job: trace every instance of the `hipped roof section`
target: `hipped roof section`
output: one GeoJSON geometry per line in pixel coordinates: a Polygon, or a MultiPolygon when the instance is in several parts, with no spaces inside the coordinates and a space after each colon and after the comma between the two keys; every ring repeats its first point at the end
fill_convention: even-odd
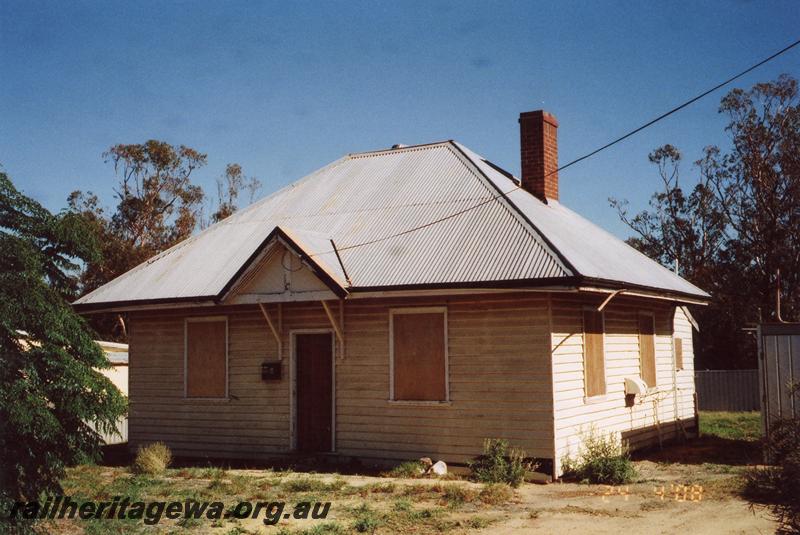
{"type": "Polygon", "coordinates": [[[439,143],[348,155],[242,210],[169,249],[76,301],[76,307],[87,309],[161,302],[210,300],[219,302],[258,256],[277,239],[286,242],[339,297],[357,291],[445,287],[484,287],[593,283],[606,286],[643,288],[704,300],[709,295],[555,201],[545,204],[518,186],[514,178],[460,144],[448,141],[439,143]]]}

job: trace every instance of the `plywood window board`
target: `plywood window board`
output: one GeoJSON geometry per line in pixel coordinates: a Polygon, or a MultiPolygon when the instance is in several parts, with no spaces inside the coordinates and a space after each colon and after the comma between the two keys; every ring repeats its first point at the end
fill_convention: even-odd
{"type": "Polygon", "coordinates": [[[228,331],[227,318],[223,317],[213,317],[209,318],[187,318],[185,325],[185,398],[227,398],[228,393],[227,362],[228,331]]]}
{"type": "Polygon", "coordinates": [[[449,401],[448,375],[446,309],[437,307],[426,307],[410,309],[393,309],[390,313],[390,334],[391,386],[390,399],[394,401],[425,402],[444,402],[449,401]]]}
{"type": "Polygon", "coordinates": [[[604,352],[604,314],[593,309],[584,309],[583,315],[584,359],[584,368],[586,397],[606,395],[605,361],[604,352]]]}
{"type": "Polygon", "coordinates": [[[640,355],[641,377],[644,382],[651,388],[656,386],[657,379],[656,374],[655,335],[654,316],[649,313],[640,313],[638,317],[639,331],[639,349],[640,355]]]}

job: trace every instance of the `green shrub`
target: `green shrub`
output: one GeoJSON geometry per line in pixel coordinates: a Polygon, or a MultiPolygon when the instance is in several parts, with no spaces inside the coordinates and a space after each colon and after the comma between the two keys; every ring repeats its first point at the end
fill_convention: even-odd
{"type": "Polygon", "coordinates": [[[613,433],[605,435],[597,433],[596,429],[592,426],[587,434],[582,434],[583,444],[579,455],[575,458],[567,456],[562,460],[562,467],[565,477],[596,484],[616,485],[630,483],[636,476],[636,471],[630,459],[627,449],[621,440],[613,433]]]}
{"type": "Polygon", "coordinates": [[[773,515],[779,525],[778,533],[800,533],[800,418],[779,420],[771,424],[769,439],[766,443],[766,451],[769,461],[774,465],[759,469],[752,469],[745,473],[745,494],[750,501],[768,504],[773,515]]]}
{"type": "Polygon", "coordinates": [[[170,450],[163,442],[156,442],[143,447],[139,447],[132,466],[132,471],[137,474],[158,475],[164,473],[166,469],[172,461],[172,455],[170,450]]]}
{"type": "Polygon", "coordinates": [[[524,480],[526,471],[535,469],[533,464],[525,461],[525,454],[523,450],[510,447],[508,441],[501,439],[485,439],[484,444],[483,454],[469,463],[473,477],[480,482],[489,483],[505,483],[517,488],[524,480]]]}
{"type": "Polygon", "coordinates": [[[406,461],[396,466],[389,471],[383,474],[384,476],[402,478],[419,478],[425,471],[425,467],[421,461],[406,461]]]}

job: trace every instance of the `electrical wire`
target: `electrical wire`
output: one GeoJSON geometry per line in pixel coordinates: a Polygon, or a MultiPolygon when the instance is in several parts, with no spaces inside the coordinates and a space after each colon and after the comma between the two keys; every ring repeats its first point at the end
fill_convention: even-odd
{"type": "MultiPolygon", "coordinates": [[[[792,49],[800,44],[799,39],[775,53],[709,89],[688,100],[631,131],[596,149],[559,167],[555,170],[545,175],[545,178],[593,156],[604,150],[609,148],[657,123],[705,97],[728,84],[774,59],[792,49]]],[[[337,247],[338,252],[344,251],[377,243],[412,233],[452,219],[472,210],[479,208],[493,201],[506,196],[523,187],[519,185],[506,191],[502,192],[476,204],[438,219],[429,222],[397,233],[350,245],[337,247]]],[[[326,251],[309,255],[316,256],[335,251],[326,251]]]]}

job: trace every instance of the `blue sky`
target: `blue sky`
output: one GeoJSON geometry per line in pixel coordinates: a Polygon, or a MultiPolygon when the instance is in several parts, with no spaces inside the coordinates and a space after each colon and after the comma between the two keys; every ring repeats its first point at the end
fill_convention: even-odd
{"type": "MultiPolygon", "coordinates": [[[[113,170],[100,156],[110,145],[160,139],[208,152],[209,163],[195,178],[208,192],[228,162],[240,162],[246,173],[262,179],[264,195],[349,152],[453,138],[518,175],[519,165],[518,113],[543,108],[558,116],[561,164],[584,154],[800,38],[800,4],[793,2],[419,2],[38,2],[6,0],[0,6],[0,163],[21,189],[55,211],[63,207],[70,190],[94,190],[108,206],[112,204],[113,170]]],[[[560,173],[561,201],[619,236],[629,235],[606,200],[610,195],[629,199],[633,208],[642,209],[659,182],[646,154],[666,142],[678,146],[685,155],[684,176],[688,179],[704,145],[725,143],[725,118],[716,113],[722,90],[633,138],[560,173]]],[[[800,77],[800,47],[736,82],[743,88],[786,72],[800,77]]]]}

